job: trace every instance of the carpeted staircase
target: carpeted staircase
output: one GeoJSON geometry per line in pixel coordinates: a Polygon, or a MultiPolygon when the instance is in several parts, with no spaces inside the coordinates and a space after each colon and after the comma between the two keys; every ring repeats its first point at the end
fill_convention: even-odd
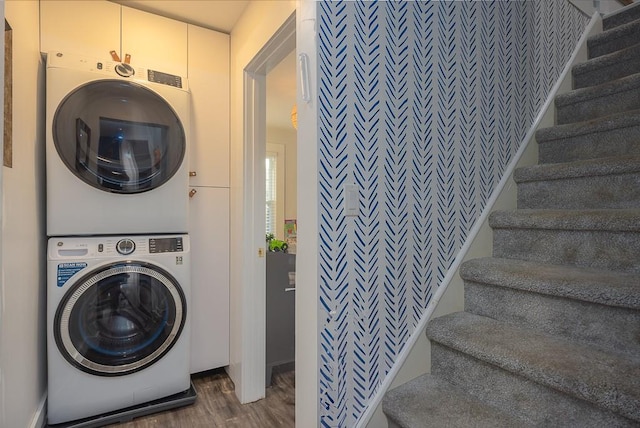
{"type": "Polygon", "coordinates": [[[470,260],[462,265],[460,273],[465,282],[465,311],[433,319],[426,328],[431,344],[432,372],[388,392],[382,405],[391,427],[640,427],[640,7],[639,3],[603,21],[604,32],[588,39],[589,60],[573,68],[574,91],[556,97],[557,126],[537,131],[539,165],[517,169],[513,175],[518,187],[518,210],[492,212],[489,221],[494,233],[494,250],[492,258],[470,260]]]}

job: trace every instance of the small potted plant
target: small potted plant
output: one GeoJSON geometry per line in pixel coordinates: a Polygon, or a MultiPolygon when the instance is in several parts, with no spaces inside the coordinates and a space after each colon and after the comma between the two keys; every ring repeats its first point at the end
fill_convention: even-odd
{"type": "Polygon", "coordinates": [[[285,253],[287,252],[288,244],[284,241],[276,239],[272,233],[268,233],[267,235],[266,233],[266,240],[268,248],[269,251],[274,252],[281,252],[285,253]]]}

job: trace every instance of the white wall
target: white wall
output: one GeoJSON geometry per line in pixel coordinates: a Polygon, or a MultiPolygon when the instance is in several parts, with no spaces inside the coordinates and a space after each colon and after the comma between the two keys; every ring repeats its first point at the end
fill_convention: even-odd
{"type": "Polygon", "coordinates": [[[39,1],[10,1],[5,3],[5,16],[13,30],[13,168],[3,167],[2,276],[3,304],[0,357],[3,380],[4,410],[0,416],[1,428],[29,427],[35,419],[43,415],[37,413],[43,401],[46,388],[45,264],[44,199],[44,151],[43,136],[44,102],[44,74],[39,51],[39,1]]]}
{"type": "MultiPolygon", "coordinates": [[[[250,310],[259,290],[250,289],[251,283],[244,275],[252,273],[246,268],[256,261],[243,258],[243,242],[259,242],[260,237],[246,236],[243,225],[244,203],[243,199],[244,175],[244,132],[243,123],[244,101],[244,69],[295,10],[295,0],[283,1],[259,1],[250,3],[231,33],[231,155],[231,207],[230,286],[231,338],[229,375],[234,382],[239,399],[242,403],[258,400],[264,393],[264,387],[260,388],[257,382],[260,375],[260,368],[256,366],[256,359],[250,348],[261,345],[251,342],[259,329],[264,329],[264,322],[250,310]]],[[[254,256],[258,257],[257,247],[254,256]]],[[[261,242],[264,246],[264,234],[261,242]]],[[[264,383],[264,374],[260,380],[264,383]]],[[[264,363],[261,372],[264,373],[264,363]]]]}

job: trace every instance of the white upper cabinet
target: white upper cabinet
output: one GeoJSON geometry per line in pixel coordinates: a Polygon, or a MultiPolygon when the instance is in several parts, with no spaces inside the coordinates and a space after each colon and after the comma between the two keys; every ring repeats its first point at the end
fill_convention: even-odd
{"type": "Polygon", "coordinates": [[[182,22],[123,6],[122,11],[122,59],[127,54],[131,54],[131,63],[134,67],[137,65],[156,70],[161,72],[183,76],[187,76],[187,24],[182,22]]]}
{"type": "Polygon", "coordinates": [[[106,1],[40,1],[41,19],[41,51],[45,53],[52,51],[79,54],[100,58],[110,58],[109,51],[114,50],[120,53],[120,23],[121,5],[106,1]]]}
{"type": "Polygon", "coordinates": [[[190,159],[190,186],[229,187],[229,158],[230,154],[229,133],[229,101],[230,97],[229,74],[229,35],[195,26],[189,24],[188,29],[189,48],[188,53],[189,84],[191,92],[192,108],[190,159]]]}
{"type": "Polygon", "coordinates": [[[73,1],[41,1],[41,51],[46,53],[50,51],[60,51],[107,59],[111,58],[109,52],[114,50],[123,61],[126,54],[131,55],[131,65],[154,69],[161,72],[183,76],[187,76],[187,24],[106,1],[73,1]]]}

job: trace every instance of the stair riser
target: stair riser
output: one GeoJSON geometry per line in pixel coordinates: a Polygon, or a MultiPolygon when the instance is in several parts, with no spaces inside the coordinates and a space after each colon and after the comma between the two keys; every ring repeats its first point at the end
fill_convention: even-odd
{"type": "Polygon", "coordinates": [[[589,134],[568,138],[546,141],[538,145],[539,151],[539,163],[557,163],[617,156],[640,154],[640,126],[634,126],[610,131],[589,134]]]}
{"type": "Polygon", "coordinates": [[[610,37],[604,39],[594,40],[588,40],[587,44],[588,48],[588,55],[590,59],[615,52],[632,46],[638,43],[640,39],[640,29],[637,28],[633,31],[627,32],[619,37],[614,38],[610,37]]]}
{"type": "Polygon", "coordinates": [[[544,181],[534,181],[518,183],[518,209],[594,209],[605,208],[609,209],[632,208],[640,206],[640,172],[626,174],[584,177],[544,181]]]}
{"type": "Polygon", "coordinates": [[[640,273],[640,233],[625,232],[553,230],[539,229],[494,229],[494,257],[526,260],[561,265],[571,265],[612,270],[616,271],[640,273]]]}
{"type": "Polygon", "coordinates": [[[432,341],[431,350],[432,374],[441,377],[487,403],[517,417],[525,419],[538,426],[587,427],[628,427],[635,426],[631,421],[556,390],[531,381],[439,344],[432,341]]]}
{"type": "Polygon", "coordinates": [[[633,52],[629,52],[629,56],[622,57],[618,62],[600,66],[594,67],[574,69],[573,76],[573,88],[577,89],[594,86],[634,74],[640,72],[640,56],[635,49],[633,52]]]}
{"type": "Polygon", "coordinates": [[[585,121],[617,113],[638,109],[640,109],[640,96],[638,90],[624,90],[594,98],[591,98],[569,104],[558,106],[556,103],[556,123],[560,125],[585,121]]]}
{"type": "Polygon", "coordinates": [[[607,348],[634,356],[640,355],[640,312],[624,308],[612,307],[514,289],[465,281],[465,311],[506,322],[515,325],[521,325],[545,333],[581,342],[603,348],[607,348]]]}

